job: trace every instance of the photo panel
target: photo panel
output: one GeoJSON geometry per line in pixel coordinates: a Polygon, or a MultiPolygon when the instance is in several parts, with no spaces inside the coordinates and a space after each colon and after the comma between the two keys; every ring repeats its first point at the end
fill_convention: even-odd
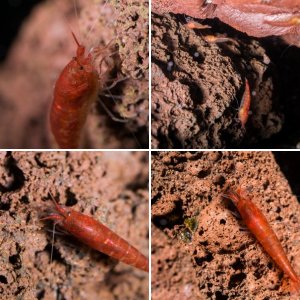
{"type": "Polygon", "coordinates": [[[147,152],[31,152],[0,152],[0,161],[1,176],[0,185],[0,291],[2,300],[23,299],[92,299],[148,299],[149,291],[149,210],[148,191],[149,165],[147,152]]]}
{"type": "Polygon", "coordinates": [[[1,112],[0,127],[0,149],[86,149],[148,149],[149,145],[148,125],[149,79],[149,37],[149,4],[147,0],[138,1],[78,0],[37,0],[29,1],[9,0],[0,2],[1,25],[0,40],[0,108],[1,112]]]}
{"type": "Polygon", "coordinates": [[[152,235],[151,252],[152,272],[151,277],[152,299],[285,299],[298,299],[300,266],[299,256],[300,252],[300,210],[299,175],[300,152],[262,152],[258,151],[182,152],[153,152],[151,166],[152,193],[151,200],[152,235]]]}
{"type": "Polygon", "coordinates": [[[299,124],[300,102],[299,84],[300,80],[300,6],[299,1],[288,0],[276,1],[233,1],[153,0],[152,4],[151,19],[152,23],[151,48],[152,91],[151,95],[152,145],[153,149],[267,149],[300,148],[299,138],[300,130],[299,124]]]}

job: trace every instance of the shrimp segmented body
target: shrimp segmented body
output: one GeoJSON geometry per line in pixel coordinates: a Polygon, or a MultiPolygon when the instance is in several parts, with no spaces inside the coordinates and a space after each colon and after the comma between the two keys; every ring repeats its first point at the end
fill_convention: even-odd
{"type": "Polygon", "coordinates": [[[280,268],[292,281],[294,285],[299,293],[300,287],[300,279],[292,267],[284,251],[280,242],[275,233],[270,226],[266,218],[256,205],[247,197],[244,194],[240,187],[235,191],[231,190],[223,197],[230,199],[234,203],[238,210],[243,220],[247,227],[256,238],[266,251],[280,268]]]}
{"type": "Polygon", "coordinates": [[[54,91],[54,95],[52,105],[50,112],[50,127],[56,141],[60,148],[69,149],[79,148],[81,140],[82,130],[92,103],[96,101],[99,87],[98,73],[93,65],[91,53],[85,57],[85,47],[80,45],[74,34],[72,33],[74,39],[78,47],[76,55],[64,68],[56,82],[54,91]]]}
{"type": "Polygon", "coordinates": [[[148,259],[134,247],[107,227],[101,223],[89,216],[60,205],[53,199],[56,212],[49,215],[40,220],[51,220],[53,221],[66,231],[88,246],[105,254],[124,263],[147,272],[149,271],[148,263],[148,259]]]}

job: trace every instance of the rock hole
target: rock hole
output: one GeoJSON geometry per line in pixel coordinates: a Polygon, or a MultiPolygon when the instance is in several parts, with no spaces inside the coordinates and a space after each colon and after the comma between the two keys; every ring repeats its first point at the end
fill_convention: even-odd
{"type": "Polygon", "coordinates": [[[273,269],[273,263],[272,262],[268,262],[267,266],[270,270],[273,269]]]}
{"type": "Polygon", "coordinates": [[[133,205],[131,209],[132,215],[135,215],[137,207],[137,205],[133,205]]]}
{"type": "Polygon", "coordinates": [[[211,113],[211,110],[208,106],[205,110],[204,115],[205,119],[209,119],[207,118],[209,117],[211,113]]]}
{"type": "Polygon", "coordinates": [[[57,295],[56,300],[66,300],[66,299],[63,294],[63,291],[62,293],[60,288],[62,287],[58,288],[57,291],[57,295]]]}
{"type": "Polygon", "coordinates": [[[226,224],[226,220],[225,219],[221,219],[220,222],[221,225],[225,225],[226,224]]]}
{"type": "Polygon", "coordinates": [[[202,241],[204,242],[200,242],[200,244],[206,247],[206,245],[207,247],[209,243],[207,242],[209,241],[202,241]]]}
{"type": "Polygon", "coordinates": [[[224,274],[226,273],[222,271],[216,271],[216,275],[219,276],[223,275],[224,274]]]}
{"type": "Polygon", "coordinates": [[[216,185],[223,186],[225,184],[226,180],[224,176],[220,175],[219,175],[215,177],[213,181],[214,184],[216,185]]]}
{"type": "Polygon", "coordinates": [[[255,270],[254,275],[256,278],[256,279],[260,279],[263,275],[262,271],[258,269],[259,270],[255,270]]]}
{"type": "Polygon", "coordinates": [[[15,269],[20,269],[22,264],[21,265],[21,260],[19,254],[17,254],[9,256],[9,262],[13,265],[15,269]]]}
{"type": "Polygon", "coordinates": [[[90,214],[92,215],[96,214],[95,213],[98,209],[98,207],[96,206],[92,206],[90,210],[90,214]]]}
{"type": "Polygon", "coordinates": [[[197,46],[194,45],[187,50],[189,50],[189,54],[193,57],[193,60],[201,64],[203,63],[204,59],[205,59],[203,55],[201,55],[201,52],[200,54],[198,50],[197,52],[197,46]]]}
{"type": "Polygon", "coordinates": [[[207,292],[208,299],[212,299],[212,297],[213,293],[211,292],[207,292]]]}
{"type": "Polygon", "coordinates": [[[66,197],[67,199],[65,205],[68,206],[75,206],[73,205],[77,204],[78,200],[76,199],[75,194],[69,189],[71,188],[67,188],[65,192],[66,197]]]}
{"type": "Polygon", "coordinates": [[[24,286],[19,286],[14,294],[16,296],[20,294],[25,288],[24,286]]]}
{"type": "Polygon", "coordinates": [[[5,159],[4,166],[8,173],[8,175],[13,177],[13,180],[6,186],[0,184],[0,191],[4,193],[6,192],[10,192],[18,190],[23,186],[25,181],[25,177],[22,170],[17,166],[17,162],[13,157],[11,153],[12,152],[7,152],[5,159]]]}
{"type": "Polygon", "coordinates": [[[131,17],[133,19],[131,20],[135,22],[139,19],[139,15],[137,13],[131,17]]]}
{"type": "Polygon", "coordinates": [[[187,82],[184,80],[180,80],[180,82],[188,87],[191,100],[192,100],[195,106],[196,107],[201,104],[205,103],[205,97],[203,97],[202,91],[196,83],[191,82],[187,82]]]}
{"type": "Polygon", "coordinates": [[[11,206],[10,202],[0,202],[0,210],[7,211],[9,210],[11,206]]]}
{"type": "Polygon", "coordinates": [[[159,191],[152,199],[151,203],[152,201],[152,205],[153,204],[162,197],[162,195],[159,191]]]}
{"type": "Polygon", "coordinates": [[[244,269],[244,263],[239,259],[241,258],[237,258],[236,261],[230,266],[235,270],[240,270],[244,269]]]}
{"type": "Polygon", "coordinates": [[[24,204],[29,204],[29,200],[27,196],[26,197],[25,195],[21,197],[20,202],[24,204]]]}
{"type": "Polygon", "coordinates": [[[1,275],[0,276],[0,283],[7,284],[8,282],[7,283],[7,278],[5,276],[1,275]]]}
{"type": "Polygon", "coordinates": [[[227,300],[228,298],[228,296],[223,294],[221,293],[223,292],[217,291],[215,294],[215,299],[218,300],[227,300]]]}
{"type": "Polygon", "coordinates": [[[137,62],[140,66],[143,62],[143,57],[139,55],[137,55],[137,62]]]}
{"type": "Polygon", "coordinates": [[[31,213],[29,212],[26,217],[26,224],[28,224],[31,219],[31,213]]]}
{"type": "Polygon", "coordinates": [[[44,298],[45,294],[45,290],[43,289],[37,293],[36,296],[38,300],[40,300],[44,298]]]}
{"type": "Polygon", "coordinates": [[[231,276],[229,281],[228,288],[230,289],[234,288],[239,285],[240,285],[243,280],[245,280],[246,276],[246,274],[244,273],[237,273],[239,274],[235,274],[231,276]]]}
{"type": "Polygon", "coordinates": [[[153,223],[158,227],[162,229],[167,228],[171,229],[172,228],[176,225],[178,225],[182,224],[184,220],[183,217],[182,201],[177,201],[176,200],[174,209],[169,213],[165,215],[161,216],[155,216],[153,219],[153,223]]]}
{"type": "Polygon", "coordinates": [[[204,178],[208,176],[209,174],[210,176],[211,170],[202,170],[198,173],[198,177],[200,178],[204,178]]]}
{"type": "Polygon", "coordinates": [[[267,188],[270,184],[269,180],[265,180],[267,181],[263,183],[263,187],[265,191],[267,188]]]}
{"type": "Polygon", "coordinates": [[[45,163],[41,161],[41,154],[39,153],[35,155],[34,158],[35,161],[39,167],[44,168],[48,168],[47,164],[45,164],[45,163]]]}
{"type": "Polygon", "coordinates": [[[196,257],[194,258],[197,265],[202,266],[203,263],[206,262],[211,262],[213,259],[213,255],[211,253],[207,253],[207,255],[203,257],[196,257]]]}

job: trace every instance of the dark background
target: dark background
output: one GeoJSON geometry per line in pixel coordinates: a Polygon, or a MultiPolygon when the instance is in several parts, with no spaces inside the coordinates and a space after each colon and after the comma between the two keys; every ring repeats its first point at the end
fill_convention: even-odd
{"type": "Polygon", "coordinates": [[[268,149],[294,149],[300,146],[300,48],[295,46],[285,44],[284,42],[281,42],[280,38],[270,37],[261,40],[265,48],[268,55],[271,59],[272,63],[275,67],[277,74],[277,81],[275,82],[278,95],[279,104],[281,113],[284,115],[284,122],[282,130],[277,134],[253,147],[253,148],[268,149]]]}
{"type": "Polygon", "coordinates": [[[279,165],[281,170],[284,174],[286,178],[288,181],[293,193],[297,196],[299,203],[300,201],[300,151],[274,151],[273,153],[275,157],[276,161],[279,165]]]}
{"type": "Polygon", "coordinates": [[[34,6],[44,1],[45,0],[4,0],[0,2],[0,59],[0,63],[4,61],[8,53],[9,49],[18,33],[22,23],[30,13],[34,6]]]}

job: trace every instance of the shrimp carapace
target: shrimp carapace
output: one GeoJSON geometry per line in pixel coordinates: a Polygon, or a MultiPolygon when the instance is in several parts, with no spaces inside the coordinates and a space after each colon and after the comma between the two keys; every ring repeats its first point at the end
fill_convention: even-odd
{"type": "Polygon", "coordinates": [[[88,246],[124,263],[147,272],[149,271],[148,263],[148,259],[134,247],[103,224],[89,216],[60,205],[53,199],[55,206],[55,212],[41,219],[42,220],[52,220],[63,229],[88,246]]]}
{"type": "Polygon", "coordinates": [[[256,238],[265,250],[271,257],[274,261],[287,276],[291,279],[294,286],[300,291],[300,280],[298,276],[291,265],[286,255],[280,242],[275,233],[270,226],[266,218],[259,208],[254,204],[250,198],[245,195],[241,188],[237,188],[236,190],[229,190],[229,192],[223,196],[231,200],[237,208],[243,220],[247,227],[256,238]]]}
{"type": "Polygon", "coordinates": [[[76,56],[64,67],[55,84],[54,95],[52,105],[50,112],[50,124],[51,130],[59,147],[66,149],[79,148],[81,141],[81,136],[86,119],[92,103],[97,100],[99,85],[99,76],[94,66],[91,54],[85,55],[85,47],[79,43],[73,32],[72,34],[77,46],[76,56]]]}

